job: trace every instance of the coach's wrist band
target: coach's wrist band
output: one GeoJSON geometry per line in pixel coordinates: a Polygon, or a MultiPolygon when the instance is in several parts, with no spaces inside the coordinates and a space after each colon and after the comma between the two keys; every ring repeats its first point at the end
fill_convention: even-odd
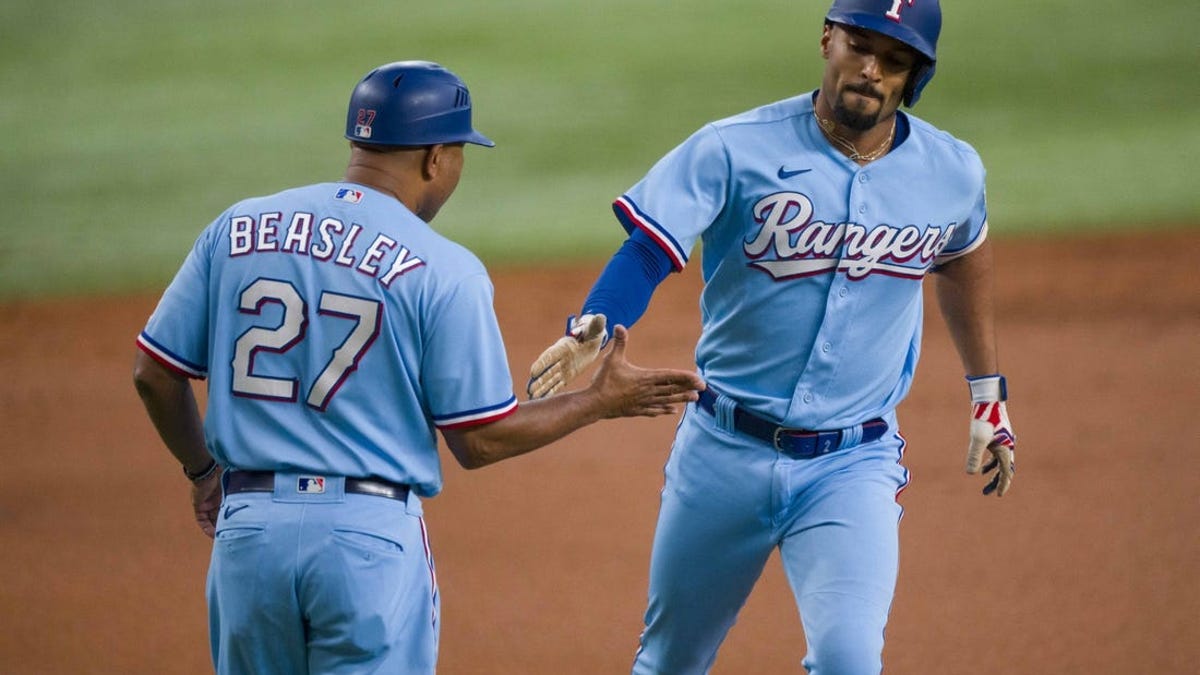
{"type": "Polygon", "coordinates": [[[218,464],[215,459],[210,459],[210,463],[205,468],[199,472],[194,474],[188,471],[187,467],[183,466],[184,475],[192,482],[197,482],[205,479],[212,475],[218,468],[218,464]]]}

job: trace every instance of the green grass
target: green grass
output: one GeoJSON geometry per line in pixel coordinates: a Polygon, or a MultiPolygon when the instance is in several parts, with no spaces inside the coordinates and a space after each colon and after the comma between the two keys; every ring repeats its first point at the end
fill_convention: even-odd
{"type": "MultiPolygon", "coordinates": [[[[105,3],[8,0],[0,8],[0,196],[6,208],[0,226],[0,297],[157,289],[169,278],[200,229],[237,198],[340,176],[347,155],[342,133],[347,95],[359,77],[377,63],[418,57],[442,62],[467,79],[476,105],[476,125],[499,143],[495,150],[470,147],[463,183],[435,225],[476,251],[491,265],[607,255],[621,238],[608,204],[669,149],[703,123],[817,86],[822,67],[816,45],[826,4],[775,0],[444,1],[430,4],[367,0],[358,3],[111,0],[105,3]]],[[[1154,4],[1058,0],[999,3],[986,0],[947,0],[938,73],[915,112],[976,145],[988,166],[991,218],[995,233],[1200,223],[1200,198],[1194,171],[1200,152],[1200,101],[1195,73],[1200,6],[1193,0],[1157,0],[1154,4]]]]}

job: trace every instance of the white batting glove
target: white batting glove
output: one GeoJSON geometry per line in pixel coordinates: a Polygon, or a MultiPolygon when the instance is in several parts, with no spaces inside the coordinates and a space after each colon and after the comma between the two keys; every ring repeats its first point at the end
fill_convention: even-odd
{"type": "Polygon", "coordinates": [[[542,353],[531,366],[527,390],[529,397],[535,399],[551,395],[562,389],[594,360],[607,339],[606,329],[606,317],[601,314],[585,314],[578,317],[569,317],[567,335],[561,338],[542,353]]]}
{"type": "Polygon", "coordinates": [[[966,470],[968,474],[988,473],[996,469],[996,474],[983,490],[984,496],[994,493],[1001,498],[1010,488],[1015,470],[1015,439],[1005,406],[1007,395],[1005,378],[999,374],[979,377],[967,377],[971,393],[973,408],[972,419],[970,423],[970,441],[967,455],[966,470]],[[990,454],[990,460],[984,467],[983,462],[985,451],[990,454]]]}

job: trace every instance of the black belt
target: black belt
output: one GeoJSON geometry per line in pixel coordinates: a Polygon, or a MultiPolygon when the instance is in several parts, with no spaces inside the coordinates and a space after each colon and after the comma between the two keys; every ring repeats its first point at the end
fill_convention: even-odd
{"type": "MultiPolygon", "coordinates": [[[[779,451],[796,458],[809,459],[821,456],[838,450],[848,430],[812,430],[784,427],[737,406],[733,409],[733,425],[736,430],[765,442],[779,451]]],[[[863,422],[860,444],[877,440],[883,436],[889,425],[881,417],[863,422]]],[[[699,392],[698,406],[715,417],[717,396],[710,388],[699,392]]]]}
{"type": "MultiPolygon", "coordinates": [[[[237,470],[226,474],[225,490],[227,494],[247,492],[274,492],[276,473],[268,471],[247,471],[237,470]]],[[[344,492],[382,497],[406,502],[410,487],[377,479],[362,479],[346,477],[344,481],[344,492]]]]}

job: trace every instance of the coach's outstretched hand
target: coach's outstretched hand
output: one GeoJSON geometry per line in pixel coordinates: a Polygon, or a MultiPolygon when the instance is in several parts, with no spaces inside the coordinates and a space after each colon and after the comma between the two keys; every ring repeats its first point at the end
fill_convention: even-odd
{"type": "Polygon", "coordinates": [[[603,419],[634,416],[652,417],[676,412],[677,405],[698,400],[698,391],[705,389],[704,381],[694,372],[670,369],[647,369],[634,366],[625,358],[629,332],[622,326],[615,326],[609,349],[586,388],[570,390],[521,403],[513,413],[491,422],[466,427],[446,428],[441,430],[449,448],[464,468],[476,469],[531,451],[559,439],[576,430],[603,419]]]}
{"type": "Polygon", "coordinates": [[[628,361],[625,353],[628,342],[628,330],[623,326],[618,325],[614,329],[610,347],[592,379],[588,390],[594,392],[603,402],[603,417],[644,416],[652,417],[676,412],[676,404],[698,400],[698,390],[706,388],[703,380],[693,372],[670,369],[647,369],[635,366],[628,361]]]}

